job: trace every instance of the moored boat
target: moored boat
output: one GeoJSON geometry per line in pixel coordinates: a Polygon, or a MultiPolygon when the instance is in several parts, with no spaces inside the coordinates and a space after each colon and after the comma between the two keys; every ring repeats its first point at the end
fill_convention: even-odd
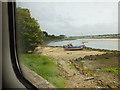
{"type": "Polygon", "coordinates": [[[72,44],[68,44],[63,46],[64,50],[68,51],[73,50],[83,50],[83,46],[73,46],[72,44]]]}
{"type": "Polygon", "coordinates": [[[83,50],[83,46],[80,46],[76,47],[64,47],[63,46],[64,50],[68,51],[75,50],[83,50]]]}

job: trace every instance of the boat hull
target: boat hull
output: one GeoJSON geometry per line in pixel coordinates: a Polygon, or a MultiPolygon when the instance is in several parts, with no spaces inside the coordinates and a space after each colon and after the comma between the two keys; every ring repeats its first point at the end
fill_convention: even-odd
{"type": "Polygon", "coordinates": [[[83,47],[64,47],[64,50],[69,51],[74,51],[79,50],[83,50],[83,47]]]}

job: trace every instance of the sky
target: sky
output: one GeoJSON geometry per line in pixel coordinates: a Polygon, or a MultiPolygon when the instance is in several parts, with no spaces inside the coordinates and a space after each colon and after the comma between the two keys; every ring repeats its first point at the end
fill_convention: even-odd
{"type": "Polygon", "coordinates": [[[21,2],[17,3],[17,6],[30,9],[31,15],[37,20],[40,25],[41,30],[46,31],[50,34],[58,35],[75,36],[90,35],[109,34],[113,34],[118,33],[118,3],[116,2],[21,2]]]}

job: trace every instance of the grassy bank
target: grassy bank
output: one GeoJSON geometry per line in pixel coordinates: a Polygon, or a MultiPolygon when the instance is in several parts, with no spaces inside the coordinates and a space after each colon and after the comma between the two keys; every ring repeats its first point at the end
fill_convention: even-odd
{"type": "Polygon", "coordinates": [[[61,76],[61,75],[58,69],[56,64],[50,60],[50,58],[46,56],[44,56],[33,54],[24,54],[20,55],[21,64],[22,63],[30,69],[37,73],[37,74],[41,76],[50,82],[54,85],[59,88],[63,88],[65,86],[64,82],[65,84],[65,80],[59,76],[61,76]]]}

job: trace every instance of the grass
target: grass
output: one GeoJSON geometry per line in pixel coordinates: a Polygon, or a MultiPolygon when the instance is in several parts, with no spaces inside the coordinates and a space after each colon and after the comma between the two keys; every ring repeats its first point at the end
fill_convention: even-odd
{"type": "Polygon", "coordinates": [[[65,87],[65,83],[64,85],[65,81],[66,80],[60,77],[60,73],[58,69],[56,64],[53,62],[52,61],[48,56],[43,56],[35,54],[24,54],[20,55],[21,64],[22,63],[30,69],[37,73],[37,74],[41,76],[50,82],[54,85],[59,88],[61,88],[65,87]]]}
{"type": "Polygon", "coordinates": [[[104,71],[112,72],[118,74],[120,74],[120,68],[98,68],[104,71]]]}

